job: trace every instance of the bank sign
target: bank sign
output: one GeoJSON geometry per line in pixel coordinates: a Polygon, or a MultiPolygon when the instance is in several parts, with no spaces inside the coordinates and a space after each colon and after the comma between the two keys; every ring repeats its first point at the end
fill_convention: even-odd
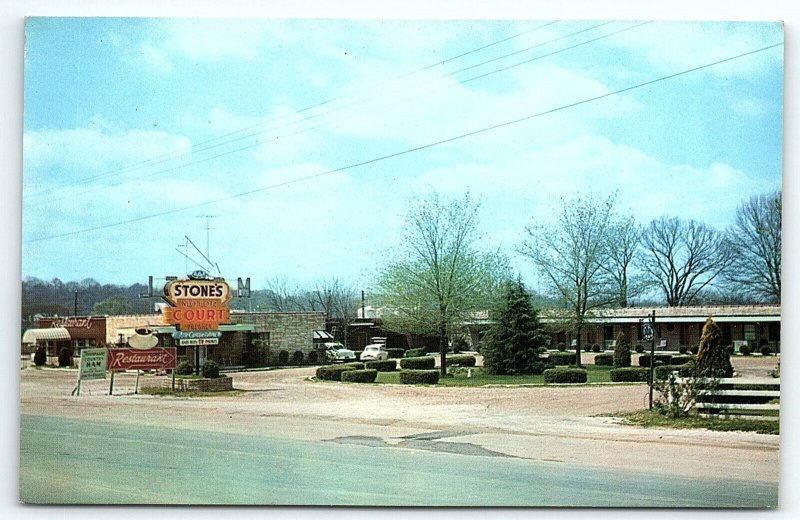
{"type": "Polygon", "coordinates": [[[220,324],[229,322],[229,313],[228,304],[232,296],[229,285],[222,279],[205,280],[201,279],[182,279],[169,281],[164,288],[164,298],[172,306],[163,308],[164,319],[167,324],[174,325],[181,331],[205,331],[218,330],[220,324]]]}

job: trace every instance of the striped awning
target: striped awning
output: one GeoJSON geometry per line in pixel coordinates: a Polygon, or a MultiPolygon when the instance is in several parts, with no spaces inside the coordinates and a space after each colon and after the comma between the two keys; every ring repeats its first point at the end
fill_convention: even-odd
{"type": "Polygon", "coordinates": [[[39,329],[30,329],[26,330],[21,341],[27,344],[34,344],[40,341],[53,341],[70,340],[71,338],[67,328],[41,328],[39,329]]]}
{"type": "Polygon", "coordinates": [[[313,339],[316,340],[332,340],[334,339],[333,335],[326,331],[322,330],[315,330],[313,333],[313,339]]]}

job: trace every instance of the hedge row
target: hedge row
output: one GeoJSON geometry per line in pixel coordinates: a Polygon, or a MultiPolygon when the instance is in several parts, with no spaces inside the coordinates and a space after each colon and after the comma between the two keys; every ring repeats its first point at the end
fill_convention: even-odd
{"type": "Polygon", "coordinates": [[[316,371],[316,377],[321,380],[340,381],[343,372],[355,370],[361,370],[364,368],[364,364],[355,362],[356,363],[349,363],[337,365],[331,365],[318,367],[316,371]]]}
{"type": "Polygon", "coordinates": [[[472,355],[451,355],[447,357],[447,365],[457,365],[463,367],[474,367],[476,364],[476,357],[472,355]]]}
{"type": "Polygon", "coordinates": [[[387,350],[388,356],[390,359],[403,358],[405,354],[405,350],[401,348],[389,348],[385,350],[387,350]]]}
{"type": "Polygon", "coordinates": [[[667,379],[670,373],[677,372],[679,377],[690,377],[694,375],[695,368],[694,363],[690,362],[685,364],[677,365],[674,364],[658,366],[654,368],[654,375],[655,379],[667,379]]]}
{"type": "Polygon", "coordinates": [[[641,367],[630,367],[628,368],[617,368],[609,371],[611,382],[647,382],[649,375],[649,369],[641,367]]]}
{"type": "Polygon", "coordinates": [[[348,370],[341,373],[341,381],[345,382],[362,383],[373,383],[376,379],[378,370],[373,369],[367,369],[363,370],[348,370]]]}
{"type": "MultiPolygon", "coordinates": [[[[665,365],[671,364],[672,360],[672,355],[668,354],[655,354],[654,365],[657,366],[660,364],[665,365]]],[[[641,367],[650,367],[650,354],[645,353],[640,356],[638,362],[641,367]]]]}
{"type": "Polygon", "coordinates": [[[594,359],[594,364],[598,366],[613,366],[613,353],[604,353],[602,354],[597,354],[594,359]]]}
{"type": "Polygon", "coordinates": [[[399,380],[401,384],[437,384],[439,380],[439,370],[401,370],[399,376],[399,380]]]}
{"type": "Polygon", "coordinates": [[[544,371],[544,379],[545,383],[586,383],[588,379],[587,372],[585,369],[571,368],[553,368],[544,371]]]}
{"type": "Polygon", "coordinates": [[[424,370],[433,369],[435,366],[435,361],[434,357],[428,356],[422,357],[410,357],[404,358],[400,360],[400,365],[401,369],[424,370]]]}
{"type": "Polygon", "coordinates": [[[671,359],[669,364],[674,365],[683,365],[690,362],[694,360],[694,357],[690,355],[674,355],[671,359]]]}
{"type": "Polygon", "coordinates": [[[425,355],[425,349],[423,348],[413,348],[415,349],[410,349],[406,351],[405,352],[404,357],[409,358],[416,357],[420,357],[425,355]]]}
{"type": "Polygon", "coordinates": [[[397,370],[397,361],[394,359],[388,359],[386,360],[382,360],[370,361],[365,363],[365,367],[368,369],[373,369],[380,372],[389,372],[397,370]]]}
{"type": "Polygon", "coordinates": [[[576,356],[574,352],[551,352],[547,358],[546,362],[551,365],[567,365],[574,364],[576,360],[576,356]]]}

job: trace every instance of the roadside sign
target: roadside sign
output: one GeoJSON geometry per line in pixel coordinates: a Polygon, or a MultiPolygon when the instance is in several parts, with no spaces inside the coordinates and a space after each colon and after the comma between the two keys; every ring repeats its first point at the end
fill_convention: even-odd
{"type": "Polygon", "coordinates": [[[134,370],[163,369],[175,369],[177,357],[176,350],[173,346],[169,348],[155,348],[146,350],[132,349],[109,349],[107,365],[108,369],[113,371],[134,370]]]}
{"type": "Polygon", "coordinates": [[[655,336],[655,331],[653,325],[649,323],[644,323],[642,326],[642,336],[645,341],[652,341],[655,336]]]}
{"type": "Polygon", "coordinates": [[[208,331],[176,331],[172,333],[172,337],[179,340],[186,339],[216,338],[220,338],[222,336],[222,332],[218,330],[215,331],[212,330],[208,331]]]}
{"type": "Polygon", "coordinates": [[[193,339],[179,339],[179,345],[184,346],[194,346],[215,345],[219,344],[219,338],[195,338],[193,339]]]}
{"type": "Polygon", "coordinates": [[[79,378],[82,380],[94,380],[106,378],[106,359],[107,349],[103,348],[99,349],[84,349],[81,353],[79,371],[79,378]]]}

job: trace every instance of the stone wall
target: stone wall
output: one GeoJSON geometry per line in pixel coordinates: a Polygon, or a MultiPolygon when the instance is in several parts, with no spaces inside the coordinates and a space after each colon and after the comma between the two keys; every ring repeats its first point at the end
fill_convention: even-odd
{"type": "Polygon", "coordinates": [[[325,312],[271,312],[269,313],[231,313],[230,318],[231,323],[238,324],[253,324],[256,332],[268,332],[270,336],[270,351],[277,352],[283,350],[292,353],[298,350],[308,353],[313,350],[313,331],[325,329],[325,312]]]}

